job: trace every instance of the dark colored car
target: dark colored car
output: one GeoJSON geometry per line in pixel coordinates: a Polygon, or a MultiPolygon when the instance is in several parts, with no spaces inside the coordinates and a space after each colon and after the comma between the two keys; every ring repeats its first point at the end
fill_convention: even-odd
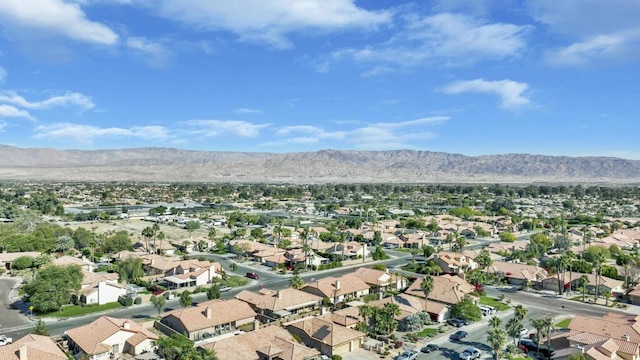
{"type": "Polygon", "coordinates": [[[257,273],[253,272],[247,272],[246,275],[246,277],[253,279],[259,279],[259,275],[257,273]]]}
{"type": "Polygon", "coordinates": [[[469,334],[465,331],[460,330],[450,335],[449,338],[451,340],[460,340],[466,337],[469,334]]]}
{"type": "Polygon", "coordinates": [[[425,353],[429,353],[440,350],[440,348],[438,345],[432,344],[428,344],[421,348],[421,352],[425,353]]]}
{"type": "Polygon", "coordinates": [[[464,325],[465,325],[463,320],[455,318],[451,318],[447,320],[447,324],[452,325],[450,326],[461,327],[464,325]]]}

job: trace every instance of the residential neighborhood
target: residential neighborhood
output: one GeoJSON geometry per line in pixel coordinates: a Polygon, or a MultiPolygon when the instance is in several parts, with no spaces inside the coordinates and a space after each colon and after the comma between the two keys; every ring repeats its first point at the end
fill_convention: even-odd
{"type": "MultiPolygon", "coordinates": [[[[448,339],[462,330],[486,358],[499,354],[526,357],[545,351],[557,359],[573,359],[578,355],[593,359],[640,356],[640,339],[635,343],[633,325],[640,314],[639,272],[636,263],[640,229],[637,222],[613,218],[598,226],[571,226],[568,217],[526,218],[531,201],[509,210],[515,215],[488,215],[470,207],[446,207],[427,214],[405,211],[362,212],[356,205],[284,218],[237,208],[205,216],[206,212],[160,205],[128,212],[126,218],[103,220],[42,222],[33,231],[52,245],[22,250],[9,238],[2,238],[0,287],[9,284],[7,299],[17,304],[5,314],[16,313],[15,325],[0,327],[5,345],[0,347],[1,358],[38,359],[37,350],[52,358],[70,356],[76,359],[169,359],[171,346],[187,346],[220,359],[401,359],[405,352],[416,351],[416,359],[423,359],[422,347],[433,344],[430,356],[445,356],[445,351],[462,352],[464,343],[448,339]],[[65,322],[81,322],[63,329],[65,322]],[[21,333],[34,327],[34,335],[21,333]]],[[[543,199],[534,206],[549,206],[549,214],[558,210],[543,199]]],[[[18,219],[2,224],[8,229],[19,224],[18,219]]]]}

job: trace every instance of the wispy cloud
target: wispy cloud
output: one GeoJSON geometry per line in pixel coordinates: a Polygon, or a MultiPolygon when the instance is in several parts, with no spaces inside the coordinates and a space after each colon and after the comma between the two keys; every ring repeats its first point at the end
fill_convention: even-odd
{"type": "Polygon", "coordinates": [[[83,124],[67,123],[55,123],[57,124],[42,125],[36,126],[34,138],[39,139],[67,139],[82,144],[92,144],[96,138],[134,138],[146,140],[162,140],[170,137],[167,129],[161,126],[138,126],[129,128],[113,127],[101,127],[83,124]]]}
{"type": "Polygon", "coordinates": [[[28,109],[47,109],[57,107],[76,106],[84,110],[92,109],[95,105],[90,97],[78,92],[67,92],[62,95],[54,96],[41,101],[29,101],[12,91],[0,92],[0,102],[11,104],[28,109]]]}
{"type": "Polygon", "coordinates": [[[264,112],[260,109],[250,108],[239,108],[232,111],[237,114],[260,114],[264,112]]]}
{"type": "Polygon", "coordinates": [[[499,96],[501,103],[501,107],[506,108],[518,108],[529,104],[530,100],[522,94],[528,89],[528,84],[509,80],[488,81],[483,79],[477,79],[473,80],[455,82],[447,85],[441,90],[446,94],[458,94],[470,92],[473,93],[487,93],[499,96]]]}
{"type": "Polygon", "coordinates": [[[328,71],[330,64],[347,59],[353,60],[357,63],[373,65],[364,74],[369,77],[401,68],[409,68],[435,64],[462,65],[483,60],[497,60],[520,56],[526,48],[525,37],[530,27],[504,23],[490,23],[461,14],[441,13],[422,17],[413,14],[404,16],[401,24],[402,28],[386,41],[378,44],[372,44],[359,48],[348,48],[333,52],[329,58],[318,62],[317,70],[323,72],[328,71]]]}
{"type": "Polygon", "coordinates": [[[115,45],[120,37],[106,25],[88,19],[80,4],[61,0],[34,0],[26,1],[0,0],[0,23],[5,27],[10,27],[15,30],[37,31],[38,37],[53,35],[63,36],[76,41],[106,45],[115,45]]]}
{"type": "Polygon", "coordinates": [[[6,117],[17,118],[22,118],[27,119],[33,121],[36,119],[30,115],[28,111],[22,110],[10,105],[0,104],[0,118],[6,117]]]}
{"type": "Polygon", "coordinates": [[[582,41],[571,44],[567,46],[550,50],[547,54],[547,60],[553,64],[562,65],[585,65],[594,60],[609,59],[624,60],[624,54],[630,52],[634,48],[640,47],[640,31],[634,31],[632,32],[619,33],[608,35],[598,35],[582,41]]]}
{"type": "Polygon", "coordinates": [[[7,73],[5,69],[1,66],[0,67],[0,83],[4,81],[7,75],[7,73]]]}
{"type": "Polygon", "coordinates": [[[166,66],[173,56],[173,53],[169,50],[159,41],[154,41],[141,37],[129,37],[126,43],[127,47],[133,50],[144,59],[144,60],[150,67],[159,68],[166,66]]]}
{"type": "Polygon", "coordinates": [[[391,21],[391,13],[387,11],[369,11],[357,6],[354,0],[299,0],[277,1],[247,0],[221,1],[173,0],[171,1],[149,1],[140,6],[148,6],[164,18],[182,23],[202,31],[226,31],[236,34],[240,40],[267,44],[275,48],[290,48],[294,44],[286,37],[292,31],[317,29],[323,31],[338,30],[348,28],[371,28],[391,21]]]}
{"type": "Polygon", "coordinates": [[[261,130],[273,125],[268,123],[262,124],[256,124],[245,121],[231,120],[188,120],[183,123],[190,128],[186,130],[192,134],[210,137],[214,137],[224,134],[229,134],[244,137],[255,137],[259,135],[261,130]]]}

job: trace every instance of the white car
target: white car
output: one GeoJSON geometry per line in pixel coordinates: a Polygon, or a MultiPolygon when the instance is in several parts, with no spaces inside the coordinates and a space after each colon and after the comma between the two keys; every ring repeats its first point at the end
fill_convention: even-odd
{"type": "Polygon", "coordinates": [[[12,338],[5,335],[0,335],[0,346],[2,346],[12,344],[12,338]]]}
{"type": "Polygon", "coordinates": [[[399,355],[394,358],[396,360],[413,360],[417,359],[418,353],[417,351],[413,350],[408,350],[399,355]]]}
{"type": "Polygon", "coordinates": [[[459,359],[462,360],[471,360],[480,358],[481,354],[480,350],[474,347],[467,347],[461,354],[460,352],[459,359]]]}
{"type": "Polygon", "coordinates": [[[528,335],[529,331],[527,328],[523,328],[520,332],[521,337],[522,336],[524,336],[528,335]]]}

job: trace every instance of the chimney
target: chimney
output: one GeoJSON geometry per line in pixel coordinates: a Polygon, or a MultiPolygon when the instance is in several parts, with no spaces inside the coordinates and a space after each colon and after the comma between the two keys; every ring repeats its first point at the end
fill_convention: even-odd
{"type": "Polygon", "coordinates": [[[123,328],[126,329],[130,329],[131,327],[131,325],[129,321],[128,320],[123,323],[123,328]]]}
{"type": "Polygon", "coordinates": [[[281,299],[280,300],[284,297],[281,296],[283,296],[282,291],[277,291],[277,299],[281,299]]]}
{"type": "Polygon", "coordinates": [[[150,265],[154,265],[154,260],[152,257],[150,260],[150,265]]]}
{"type": "Polygon", "coordinates": [[[340,280],[336,280],[335,283],[335,288],[336,290],[340,290],[341,286],[340,288],[340,280]]]}
{"type": "Polygon", "coordinates": [[[630,337],[629,335],[625,333],[625,334],[622,335],[622,338],[626,341],[630,341],[630,337]]]}
{"type": "Polygon", "coordinates": [[[205,315],[207,319],[211,319],[212,317],[212,309],[210,307],[206,307],[205,310],[205,315]]]}
{"type": "Polygon", "coordinates": [[[28,355],[27,346],[25,345],[21,345],[19,348],[19,360],[28,360],[28,355]]]}

